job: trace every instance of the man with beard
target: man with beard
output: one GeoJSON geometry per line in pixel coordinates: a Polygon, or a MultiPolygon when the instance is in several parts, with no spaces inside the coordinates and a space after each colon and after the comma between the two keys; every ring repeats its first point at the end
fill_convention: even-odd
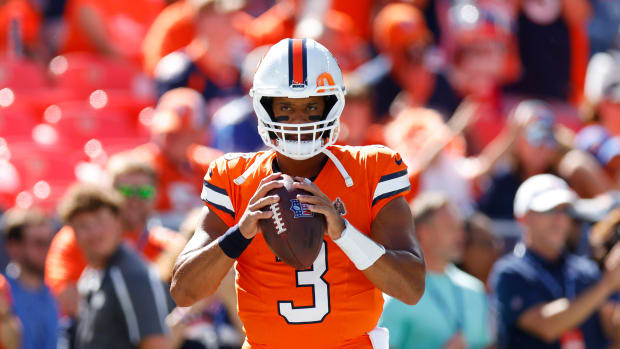
{"type": "Polygon", "coordinates": [[[49,289],[44,282],[44,274],[45,260],[52,236],[54,232],[48,218],[42,213],[34,209],[23,209],[13,208],[4,214],[4,236],[6,243],[6,247],[10,262],[6,270],[7,279],[11,287],[15,312],[22,322],[22,349],[49,349],[56,348],[58,327],[58,311],[56,303],[49,289]]]}

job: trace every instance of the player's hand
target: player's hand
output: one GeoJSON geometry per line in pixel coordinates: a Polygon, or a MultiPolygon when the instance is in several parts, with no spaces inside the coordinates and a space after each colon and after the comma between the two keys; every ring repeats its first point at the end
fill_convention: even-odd
{"type": "Polygon", "coordinates": [[[274,212],[269,211],[262,211],[261,209],[279,201],[279,195],[264,196],[271,190],[283,186],[283,181],[277,179],[281,178],[281,173],[274,173],[261,180],[258,189],[250,200],[246,209],[242,217],[239,222],[239,229],[242,235],[247,239],[253,238],[259,232],[259,225],[258,223],[260,219],[270,219],[274,212]]]}
{"type": "Polygon", "coordinates": [[[312,194],[313,195],[298,195],[297,197],[300,202],[308,204],[310,211],[322,214],[325,216],[327,224],[327,233],[332,240],[339,239],[345,227],[345,223],[343,219],[334,207],[331,201],[313,182],[306,178],[300,177],[295,177],[296,182],[293,184],[296,188],[304,190],[312,194]]]}

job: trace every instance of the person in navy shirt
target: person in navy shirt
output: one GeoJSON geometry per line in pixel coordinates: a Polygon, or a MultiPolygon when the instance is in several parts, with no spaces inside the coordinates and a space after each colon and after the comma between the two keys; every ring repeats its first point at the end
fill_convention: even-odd
{"type": "Polygon", "coordinates": [[[572,221],[568,213],[576,197],[565,181],[551,174],[541,174],[527,179],[519,188],[515,197],[514,214],[523,226],[522,242],[516,246],[513,254],[505,256],[496,263],[491,274],[490,281],[498,310],[498,343],[500,348],[608,348],[612,342],[620,343],[620,322],[613,315],[620,307],[613,297],[620,289],[620,244],[610,253],[603,276],[593,261],[567,253],[565,247],[572,221]]]}
{"type": "Polygon", "coordinates": [[[10,261],[6,269],[6,279],[10,285],[13,302],[14,311],[21,321],[22,333],[21,349],[53,349],[57,348],[58,328],[58,309],[56,301],[44,281],[44,269],[46,257],[54,231],[51,220],[42,212],[34,208],[24,209],[16,207],[4,212],[2,230],[10,261]]]}

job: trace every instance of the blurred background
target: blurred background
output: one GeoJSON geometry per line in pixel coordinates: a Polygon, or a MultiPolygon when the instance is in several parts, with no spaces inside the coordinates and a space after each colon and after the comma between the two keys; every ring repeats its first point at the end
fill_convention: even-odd
{"type": "MultiPolygon", "coordinates": [[[[620,222],[609,215],[620,202],[620,81],[620,1],[616,0],[216,0],[0,0],[0,211],[41,209],[55,233],[63,226],[56,213],[57,202],[74,182],[105,183],[111,181],[110,158],[118,154],[129,154],[147,162],[156,170],[155,194],[133,193],[154,201],[144,218],[148,228],[163,227],[192,236],[192,209],[200,206],[201,181],[210,162],[224,153],[262,150],[249,91],[256,66],[270,45],[288,37],[316,38],[334,54],[345,76],[347,92],[339,143],[350,145],[384,144],[400,152],[408,165],[412,189],[408,201],[427,192],[442,192],[455,207],[463,221],[463,252],[458,265],[485,284],[495,260],[511,251],[520,238],[520,227],[513,215],[513,202],[518,186],[534,174],[551,173],[563,178],[580,197],[572,213],[573,227],[567,246],[572,252],[594,258],[591,235],[593,225],[603,220],[614,229],[620,222]]],[[[228,323],[227,331],[212,335],[238,345],[240,326],[232,316],[218,317],[218,309],[227,309],[219,299],[201,307],[202,324],[228,323]]],[[[199,315],[176,310],[169,322],[172,326],[199,315]]],[[[0,267],[4,272],[11,256],[1,252],[0,267]]],[[[202,347],[218,347],[202,337],[202,347]]],[[[167,269],[173,261],[175,251],[169,251],[167,269]]],[[[61,291],[46,281],[56,296],[61,291]]]]}

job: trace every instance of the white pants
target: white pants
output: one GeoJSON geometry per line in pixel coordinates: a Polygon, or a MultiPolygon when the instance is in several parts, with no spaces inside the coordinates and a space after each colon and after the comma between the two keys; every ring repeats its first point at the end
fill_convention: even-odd
{"type": "Polygon", "coordinates": [[[389,333],[388,329],[381,327],[377,327],[368,333],[371,342],[374,349],[389,349],[389,333]]]}

